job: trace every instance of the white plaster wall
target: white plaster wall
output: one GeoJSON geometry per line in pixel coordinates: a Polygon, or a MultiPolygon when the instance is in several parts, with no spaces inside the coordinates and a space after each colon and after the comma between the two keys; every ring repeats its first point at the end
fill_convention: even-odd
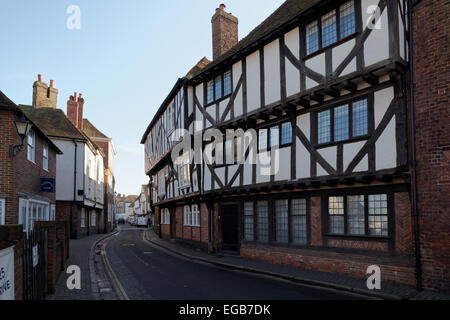
{"type": "Polygon", "coordinates": [[[310,113],[306,113],[306,114],[299,115],[297,118],[297,125],[299,128],[305,135],[308,139],[309,141],[310,139],[310,113]]]}
{"type": "Polygon", "coordinates": [[[246,75],[247,77],[247,111],[250,112],[257,109],[261,108],[260,93],[260,64],[259,51],[257,51],[252,54],[246,57],[247,69],[246,75]]]}
{"type": "Polygon", "coordinates": [[[251,185],[252,183],[252,179],[253,165],[245,163],[244,166],[244,185],[251,185]]]}
{"type": "MultiPolygon", "coordinates": [[[[346,171],[349,165],[364,145],[366,141],[359,141],[361,142],[357,142],[348,144],[344,144],[343,155],[343,165],[344,171],[346,171]]],[[[366,158],[366,162],[367,168],[364,170],[360,170],[363,171],[367,171],[368,166],[367,161],[367,156],[366,158]]],[[[365,161],[361,161],[362,164],[365,161]]]]}
{"type": "Polygon", "coordinates": [[[265,90],[265,101],[266,105],[279,101],[281,99],[280,86],[280,60],[279,43],[279,39],[272,42],[264,47],[264,64],[265,82],[264,86],[265,90]]]}
{"type": "Polygon", "coordinates": [[[397,163],[396,136],[395,123],[395,116],[394,116],[376,143],[376,170],[379,170],[395,168],[397,163]]]}
{"type": "Polygon", "coordinates": [[[307,67],[318,73],[319,73],[324,76],[325,76],[326,72],[325,55],[325,53],[322,53],[318,55],[307,60],[306,61],[306,67],[307,67]]]}
{"type": "MultiPolygon", "coordinates": [[[[220,120],[223,116],[223,114],[230,100],[231,99],[226,99],[222,101],[221,101],[219,105],[219,119],[215,120],[217,121],[221,121],[220,120]]],[[[231,119],[231,108],[228,112],[227,117],[226,115],[225,121],[227,121],[231,119]]]]}
{"type": "Polygon", "coordinates": [[[393,87],[389,87],[375,92],[374,95],[374,112],[375,124],[375,128],[377,128],[383,118],[391,103],[394,97],[394,89],[393,87]]]}
{"type": "MultiPolygon", "coordinates": [[[[215,172],[217,176],[224,186],[225,184],[225,167],[223,167],[215,169],[215,172]]],[[[214,181],[214,185],[215,189],[219,189],[220,187],[220,185],[216,182],[218,181],[214,181]]]]}
{"type": "MultiPolygon", "coordinates": [[[[334,72],[337,68],[348,55],[351,51],[355,45],[356,40],[352,39],[332,49],[332,67],[334,72]]],[[[348,74],[356,71],[356,58],[354,58],[346,67],[341,74],[341,76],[344,76],[348,74]]]]}
{"type": "MultiPolygon", "coordinates": [[[[370,66],[376,63],[389,58],[389,33],[388,23],[387,8],[386,7],[381,16],[381,28],[379,29],[374,28],[368,38],[365,42],[364,47],[364,59],[366,67],[370,66]]],[[[371,15],[366,13],[367,7],[362,6],[363,14],[363,26],[367,26],[367,21],[371,15]]],[[[362,2],[372,3],[377,1],[362,0],[362,2]]]]}
{"type": "MultiPolygon", "coordinates": [[[[335,146],[331,147],[318,150],[319,154],[335,169],[336,169],[337,154],[337,148],[338,147],[335,146]]],[[[325,176],[330,175],[319,165],[321,164],[317,164],[317,175],[320,176],[325,176]]]]}
{"type": "MultiPolygon", "coordinates": [[[[56,201],[70,201],[74,200],[74,180],[75,158],[75,144],[71,141],[52,139],[52,142],[64,153],[61,155],[57,155],[56,160],[56,201]]],[[[78,195],[78,190],[83,190],[84,188],[83,182],[84,172],[83,170],[84,166],[84,143],[77,142],[77,184],[75,189],[76,195],[76,201],[82,201],[83,197],[78,195]]]]}
{"type": "Polygon", "coordinates": [[[288,148],[284,148],[278,149],[276,153],[275,152],[275,157],[272,161],[272,169],[275,175],[275,180],[280,181],[290,180],[291,178],[291,152],[290,147],[286,147],[288,148]]]}
{"type": "MultiPolygon", "coordinates": [[[[226,186],[227,185],[231,182],[231,180],[236,172],[238,168],[238,165],[231,165],[229,166],[228,167],[228,178],[226,182],[226,186]]],[[[236,179],[239,181],[239,178],[236,179]]]]}
{"type": "Polygon", "coordinates": [[[311,158],[310,154],[298,138],[296,138],[296,173],[297,179],[309,178],[311,174],[311,158]]]}
{"type": "MultiPolygon", "coordinates": [[[[292,95],[296,94],[300,92],[300,72],[286,57],[286,88],[288,97],[292,95]]],[[[300,51],[300,45],[299,28],[296,28],[291,31],[285,34],[285,43],[295,57],[299,59],[300,51]]]]}
{"type": "MultiPolygon", "coordinates": [[[[203,130],[203,115],[197,107],[195,107],[195,117],[194,132],[197,132],[203,130]]],[[[196,87],[195,92],[197,99],[202,106],[203,100],[203,84],[201,84],[196,87]]]]}
{"type": "Polygon", "coordinates": [[[256,177],[257,183],[261,183],[270,182],[270,178],[271,178],[270,174],[272,170],[271,165],[271,159],[270,152],[262,152],[258,154],[257,159],[257,170],[256,177]]]}
{"type": "MultiPolygon", "coordinates": [[[[239,91],[236,96],[234,103],[234,111],[235,117],[240,117],[243,113],[243,102],[242,85],[239,91]]],[[[232,69],[233,77],[233,81],[234,91],[236,91],[239,80],[242,74],[242,62],[240,61],[233,65],[233,71],[232,69]]]]}
{"type": "Polygon", "coordinates": [[[212,189],[211,186],[211,175],[210,170],[205,164],[204,169],[204,178],[203,176],[204,190],[206,191],[210,191],[212,189]]]}

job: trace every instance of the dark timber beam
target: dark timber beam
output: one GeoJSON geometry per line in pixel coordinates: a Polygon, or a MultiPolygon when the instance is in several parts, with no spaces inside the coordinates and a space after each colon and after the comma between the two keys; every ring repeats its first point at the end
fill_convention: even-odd
{"type": "Polygon", "coordinates": [[[369,73],[369,74],[363,76],[363,80],[373,86],[375,86],[379,84],[379,78],[369,73]]]}

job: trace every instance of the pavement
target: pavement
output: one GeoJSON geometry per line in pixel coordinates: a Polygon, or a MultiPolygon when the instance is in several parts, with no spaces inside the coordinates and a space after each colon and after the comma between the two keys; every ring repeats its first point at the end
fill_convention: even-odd
{"type": "Polygon", "coordinates": [[[438,292],[426,290],[419,292],[415,288],[403,285],[382,281],[381,290],[369,290],[366,285],[366,279],[333,273],[324,272],[274,264],[242,258],[236,255],[222,254],[211,254],[159,238],[152,230],[147,230],[144,235],[146,240],[164,249],[188,259],[210,264],[228,269],[241,271],[263,276],[268,276],[300,284],[313,286],[319,288],[325,288],[337,290],[343,292],[359,294],[363,296],[388,300],[450,300],[450,295],[443,294],[438,292]]]}
{"type": "Polygon", "coordinates": [[[55,293],[46,297],[46,300],[93,300],[98,299],[93,292],[92,277],[91,272],[92,266],[92,261],[90,261],[91,255],[94,245],[103,239],[111,235],[99,234],[79,239],[70,240],[70,256],[65,265],[65,270],[67,270],[68,266],[75,265],[80,267],[81,273],[81,290],[68,290],[66,283],[69,276],[64,270],[60,275],[56,285],[55,293]]]}

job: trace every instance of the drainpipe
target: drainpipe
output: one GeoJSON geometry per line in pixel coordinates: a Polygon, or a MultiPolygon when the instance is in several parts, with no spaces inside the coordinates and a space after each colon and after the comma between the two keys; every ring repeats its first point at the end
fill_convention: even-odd
{"type": "Polygon", "coordinates": [[[73,209],[76,202],[76,198],[77,174],[77,147],[78,147],[76,142],[74,138],[72,141],[73,141],[75,148],[75,150],[74,155],[75,153],[74,160],[74,193],[73,198],[70,215],[70,226],[72,238],[74,236],[73,223],[73,209]]]}
{"type": "Polygon", "coordinates": [[[412,206],[413,214],[415,254],[416,260],[415,268],[416,278],[416,285],[418,290],[422,290],[422,267],[421,263],[420,240],[419,219],[419,215],[417,201],[417,166],[416,157],[415,124],[415,114],[414,91],[415,87],[414,80],[413,36],[413,25],[412,21],[413,17],[412,12],[413,8],[420,2],[420,0],[413,2],[410,0],[408,3],[409,43],[410,77],[410,114],[411,136],[412,170],[412,206]]]}

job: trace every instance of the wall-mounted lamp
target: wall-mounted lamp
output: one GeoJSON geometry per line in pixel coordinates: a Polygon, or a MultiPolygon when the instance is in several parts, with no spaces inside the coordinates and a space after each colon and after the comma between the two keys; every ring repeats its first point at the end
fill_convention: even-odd
{"type": "Polygon", "coordinates": [[[17,132],[21,139],[22,140],[20,145],[10,146],[10,158],[14,158],[21,149],[22,149],[24,142],[25,137],[27,136],[32,126],[30,122],[26,120],[24,116],[22,114],[21,118],[14,121],[15,127],[17,132]]]}

